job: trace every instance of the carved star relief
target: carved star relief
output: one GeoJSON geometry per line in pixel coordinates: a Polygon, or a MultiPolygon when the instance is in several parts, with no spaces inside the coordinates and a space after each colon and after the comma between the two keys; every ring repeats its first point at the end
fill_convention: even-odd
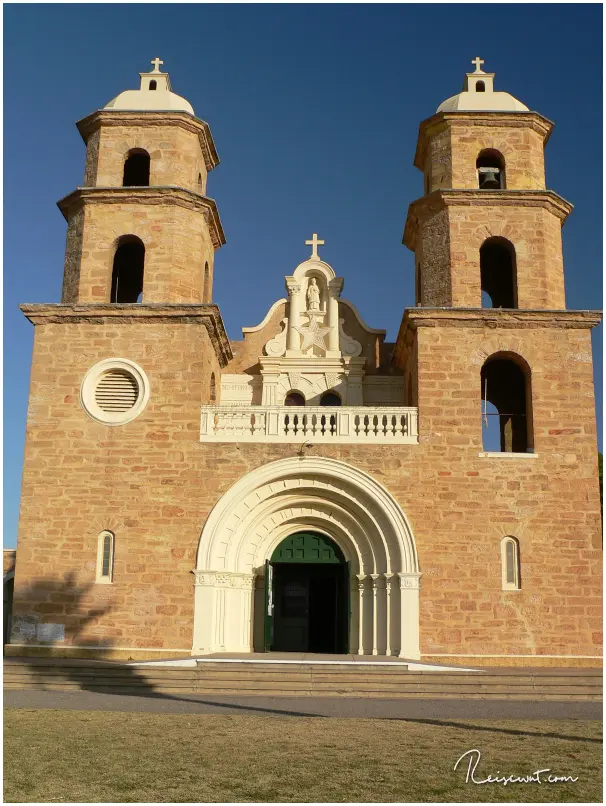
{"type": "Polygon", "coordinates": [[[297,326],[296,329],[304,339],[300,349],[304,352],[314,345],[326,351],[326,345],[323,337],[330,331],[329,327],[320,326],[318,320],[314,317],[307,326],[297,326]]]}

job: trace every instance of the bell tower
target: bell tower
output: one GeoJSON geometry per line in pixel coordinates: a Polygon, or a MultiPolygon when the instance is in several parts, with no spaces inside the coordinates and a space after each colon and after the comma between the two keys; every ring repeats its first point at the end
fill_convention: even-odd
{"type": "Polygon", "coordinates": [[[595,505],[596,443],[590,329],[600,322],[599,312],[566,310],[561,229],[573,206],[545,185],[544,149],[554,124],[506,92],[494,90],[495,74],[483,71],[480,57],[473,60],[475,70],[466,74],[462,92],[442,102],[433,116],[421,122],[414,163],[424,175],[424,195],[410,205],[402,242],[415,253],[416,307],[406,310],[394,357],[406,374],[408,405],[419,405],[419,437],[456,451],[472,448],[482,460],[501,454],[522,460],[539,456],[586,451],[582,462],[592,473],[591,499],[595,505]],[[585,389],[583,399],[572,390],[585,389]]]}
{"type": "Polygon", "coordinates": [[[433,116],[421,123],[414,163],[424,174],[424,195],[410,206],[403,241],[415,253],[416,275],[416,305],[433,307],[478,308],[565,309],[561,228],[573,206],[545,186],[544,149],[554,125],[540,114],[531,110],[508,93],[494,90],[494,74],[481,70],[482,60],[475,58],[475,71],[466,74],[462,92],[444,101],[433,116]]]}
{"type": "Polygon", "coordinates": [[[83,185],[57,203],[68,224],[62,303],[210,303],[212,299],[214,253],[225,241],[215,202],[206,196],[207,175],[219,162],[209,125],[196,117],[188,101],[172,92],[169,74],[160,70],[162,60],[155,58],[152,71],[140,73],[140,89],[124,91],[99,110],[78,122],[78,129],[87,146],[83,185]]]}

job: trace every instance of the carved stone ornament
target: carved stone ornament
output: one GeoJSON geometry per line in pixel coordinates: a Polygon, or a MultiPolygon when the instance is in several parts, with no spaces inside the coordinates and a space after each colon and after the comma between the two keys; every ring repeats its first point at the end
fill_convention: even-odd
{"type": "Polygon", "coordinates": [[[300,389],[302,378],[301,373],[289,372],[288,376],[290,388],[295,390],[300,389]]]}
{"type": "Polygon", "coordinates": [[[405,574],[401,573],[403,574],[399,574],[400,582],[400,589],[418,589],[420,586],[420,574],[405,574]]]}
{"type": "Polygon", "coordinates": [[[340,382],[341,378],[340,374],[336,373],[325,373],[325,379],[328,389],[334,388],[340,382]]]}
{"type": "Polygon", "coordinates": [[[330,332],[330,328],[320,325],[319,319],[324,317],[313,313],[309,316],[310,320],[309,325],[299,326],[296,329],[303,338],[301,345],[301,352],[305,354],[312,348],[316,346],[325,352],[326,350],[325,336],[330,332]]]}
{"type": "Polygon", "coordinates": [[[342,355],[349,357],[357,357],[361,355],[362,351],[362,345],[354,339],[346,335],[343,329],[344,319],[340,317],[339,322],[339,344],[342,355]]]}
{"type": "Polygon", "coordinates": [[[284,355],[286,351],[286,344],[288,325],[288,319],[285,318],[281,320],[282,331],[267,342],[264,347],[265,354],[274,357],[280,357],[284,355]]]}

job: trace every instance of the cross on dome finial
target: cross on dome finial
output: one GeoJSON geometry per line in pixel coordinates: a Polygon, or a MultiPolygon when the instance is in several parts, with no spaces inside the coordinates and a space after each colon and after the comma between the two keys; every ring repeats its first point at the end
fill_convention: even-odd
{"type": "Polygon", "coordinates": [[[307,245],[312,245],[312,252],[311,259],[319,259],[317,248],[320,245],[325,245],[325,240],[319,240],[317,235],[315,232],[311,240],[306,240],[305,243],[307,245]]]}
{"type": "Polygon", "coordinates": [[[158,57],[157,57],[153,60],[151,60],[151,64],[155,66],[153,72],[160,72],[160,65],[162,65],[165,63],[158,57]]]}
{"type": "Polygon", "coordinates": [[[476,73],[480,73],[485,72],[481,69],[481,65],[485,64],[484,63],[484,60],[480,59],[480,57],[475,57],[475,58],[471,63],[475,65],[476,69],[475,71],[476,73]]]}

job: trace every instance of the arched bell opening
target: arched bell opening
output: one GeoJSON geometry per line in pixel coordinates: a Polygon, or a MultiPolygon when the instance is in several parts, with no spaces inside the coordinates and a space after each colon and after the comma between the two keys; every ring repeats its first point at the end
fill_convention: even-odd
{"type": "Polygon", "coordinates": [[[532,401],[530,369],[521,357],[508,353],[499,353],[488,358],[482,368],[481,375],[483,436],[483,449],[490,452],[505,452],[524,453],[533,451],[532,401]]]}
{"type": "Polygon", "coordinates": [[[123,186],[146,187],[150,185],[150,156],[148,152],[143,149],[132,149],[128,154],[124,164],[123,181],[123,186]]]}
{"type": "Polygon", "coordinates": [[[257,613],[257,618],[262,614],[263,620],[264,651],[329,653],[343,654],[349,652],[350,572],[350,567],[337,543],[325,534],[308,530],[296,532],[283,539],[266,562],[264,607],[262,613],[257,613]]]}
{"type": "Polygon", "coordinates": [[[515,248],[511,242],[501,237],[494,237],[486,240],[480,248],[480,277],[483,308],[517,308],[518,304],[517,293],[517,268],[515,248]]]}
{"type": "Polygon", "coordinates": [[[495,149],[484,149],[479,154],[476,161],[476,167],[478,179],[478,188],[484,190],[506,189],[505,176],[505,161],[503,155],[495,149]]]}
{"type": "Polygon", "coordinates": [[[126,235],[119,238],[114,256],[110,296],[110,303],[136,303],[142,301],[145,255],[145,247],[141,239],[132,235],[126,235]]]}

